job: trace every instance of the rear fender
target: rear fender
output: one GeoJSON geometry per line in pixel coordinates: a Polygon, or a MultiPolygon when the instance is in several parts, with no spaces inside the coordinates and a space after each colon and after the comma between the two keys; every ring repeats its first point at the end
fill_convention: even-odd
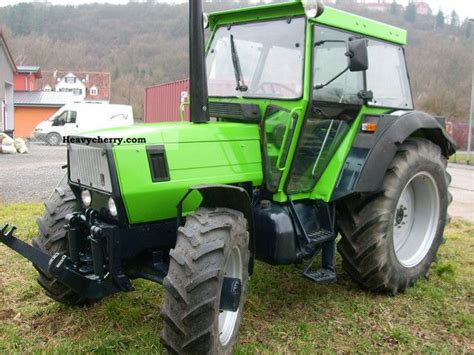
{"type": "Polygon", "coordinates": [[[362,118],[362,123],[377,123],[378,128],[375,134],[362,132],[360,128],[356,137],[332,197],[333,201],[344,197],[353,193],[374,192],[380,191],[385,174],[396,154],[400,145],[410,137],[421,137],[429,140],[440,147],[443,155],[448,158],[456,152],[456,144],[439,121],[434,117],[422,112],[414,111],[394,113],[390,115],[368,115],[362,118]]]}

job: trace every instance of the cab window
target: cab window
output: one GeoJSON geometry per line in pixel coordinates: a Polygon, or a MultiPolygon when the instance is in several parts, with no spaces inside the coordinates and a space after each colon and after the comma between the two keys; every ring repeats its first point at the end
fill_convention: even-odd
{"type": "Polygon", "coordinates": [[[72,124],[76,123],[77,113],[76,111],[65,111],[53,119],[53,126],[63,126],[66,124],[72,124]]]}
{"type": "Polygon", "coordinates": [[[327,83],[340,73],[347,68],[348,63],[346,54],[347,50],[347,43],[353,35],[345,32],[323,27],[315,26],[314,33],[313,81],[314,85],[313,97],[315,101],[343,104],[362,105],[363,101],[360,99],[359,94],[364,88],[364,73],[347,71],[331,83],[323,88],[317,90],[316,86],[327,83]]]}
{"type": "Polygon", "coordinates": [[[373,92],[374,98],[370,105],[390,108],[413,109],[413,103],[404,54],[403,48],[385,42],[374,40],[369,40],[368,52],[369,54],[369,68],[367,72],[367,88],[373,92]]]}

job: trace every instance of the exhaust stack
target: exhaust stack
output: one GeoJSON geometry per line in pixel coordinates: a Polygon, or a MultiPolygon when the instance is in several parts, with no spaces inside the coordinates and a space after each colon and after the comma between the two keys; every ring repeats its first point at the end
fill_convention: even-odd
{"type": "Polygon", "coordinates": [[[190,117],[192,122],[199,123],[207,122],[210,120],[208,108],[208,95],[207,76],[205,58],[205,46],[203,21],[202,0],[189,0],[189,11],[190,15],[189,28],[190,84],[190,117]]]}

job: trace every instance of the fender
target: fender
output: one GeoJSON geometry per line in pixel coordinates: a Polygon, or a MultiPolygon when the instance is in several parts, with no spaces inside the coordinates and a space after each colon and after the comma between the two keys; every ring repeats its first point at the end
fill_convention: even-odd
{"type": "Polygon", "coordinates": [[[386,115],[368,115],[363,117],[362,123],[377,123],[377,133],[366,133],[359,130],[340,176],[331,200],[336,200],[353,193],[372,192],[380,191],[384,177],[400,146],[408,137],[422,137],[429,140],[440,147],[443,155],[448,158],[456,152],[456,144],[437,119],[425,113],[417,111],[407,112],[401,111],[386,115]]]}
{"type": "Polygon", "coordinates": [[[198,185],[190,188],[184,196],[178,205],[178,224],[180,224],[182,212],[182,204],[192,191],[198,191],[201,195],[203,199],[201,203],[200,207],[215,208],[219,207],[232,209],[242,212],[247,220],[248,225],[250,258],[249,263],[249,274],[252,275],[253,273],[255,253],[255,239],[254,220],[252,206],[250,196],[246,189],[238,186],[228,185],[198,185]]]}

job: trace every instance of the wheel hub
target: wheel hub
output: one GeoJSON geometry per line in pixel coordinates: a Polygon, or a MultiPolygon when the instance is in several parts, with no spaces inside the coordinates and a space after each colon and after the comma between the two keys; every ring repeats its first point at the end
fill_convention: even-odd
{"type": "Polygon", "coordinates": [[[402,205],[398,208],[396,215],[395,222],[396,222],[396,226],[398,226],[402,225],[403,221],[405,217],[408,217],[408,215],[405,215],[405,211],[408,209],[402,205]]]}

